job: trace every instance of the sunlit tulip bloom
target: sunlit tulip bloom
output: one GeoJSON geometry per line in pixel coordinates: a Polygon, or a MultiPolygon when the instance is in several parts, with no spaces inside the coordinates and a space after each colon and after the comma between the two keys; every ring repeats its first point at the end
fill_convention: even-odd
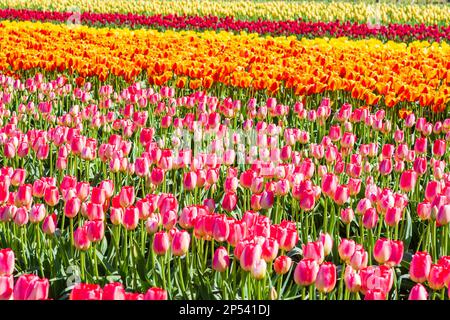
{"type": "Polygon", "coordinates": [[[450,221],[450,204],[441,205],[436,216],[436,222],[440,224],[439,225],[443,226],[448,224],[450,221]]]}
{"type": "Polygon", "coordinates": [[[125,293],[126,295],[125,289],[121,283],[116,282],[114,283],[109,283],[105,285],[103,289],[102,300],[125,300],[125,293]]]}
{"type": "Polygon", "coordinates": [[[333,263],[329,262],[324,262],[324,263],[320,265],[315,284],[316,287],[320,292],[327,293],[331,292],[334,288],[336,284],[336,267],[333,263]]]}
{"type": "Polygon", "coordinates": [[[139,210],[135,207],[132,206],[124,209],[122,224],[128,230],[134,230],[137,228],[139,221],[139,210]]]}
{"type": "Polygon", "coordinates": [[[422,283],[426,281],[429,275],[431,267],[432,261],[431,256],[426,252],[416,252],[413,256],[410,264],[409,275],[412,280],[418,283],[422,283]]]}
{"type": "Polygon", "coordinates": [[[170,243],[169,236],[165,231],[161,231],[154,234],[153,247],[153,251],[158,255],[164,255],[168,250],[170,246],[170,243]]]}
{"type": "Polygon", "coordinates": [[[331,173],[329,173],[324,176],[321,187],[322,188],[322,192],[330,197],[334,198],[334,195],[336,191],[338,184],[338,180],[337,176],[331,173]]]}
{"type": "Polygon", "coordinates": [[[292,259],[289,257],[284,255],[276,258],[273,264],[273,267],[276,274],[281,275],[285,274],[289,271],[292,264],[292,259]]]}
{"type": "Polygon", "coordinates": [[[433,290],[437,291],[442,289],[445,285],[445,281],[447,276],[448,270],[445,269],[443,265],[437,264],[432,264],[430,268],[430,271],[427,278],[429,287],[433,290]]]}
{"type": "Polygon", "coordinates": [[[383,264],[388,261],[388,260],[391,255],[391,241],[387,239],[381,238],[376,241],[376,242],[374,246],[373,253],[375,259],[378,263],[383,264]]]}
{"type": "Polygon", "coordinates": [[[358,270],[365,268],[367,266],[368,258],[368,254],[360,244],[355,245],[355,250],[349,261],[350,267],[351,265],[353,269],[358,270]]]}
{"type": "Polygon", "coordinates": [[[315,260],[311,259],[301,259],[298,263],[296,268],[294,272],[294,280],[297,285],[304,286],[308,286],[313,284],[316,280],[317,274],[319,270],[319,264],[315,260]]]}
{"type": "Polygon", "coordinates": [[[326,233],[321,233],[319,236],[319,241],[322,242],[324,250],[324,255],[326,256],[330,254],[332,250],[333,246],[333,240],[330,234],[326,233]]]}
{"type": "Polygon", "coordinates": [[[267,266],[267,264],[265,260],[261,259],[258,259],[252,266],[250,272],[252,277],[256,279],[256,280],[260,280],[264,278],[266,274],[267,266]]]}
{"type": "Polygon", "coordinates": [[[45,217],[42,224],[42,228],[43,232],[47,235],[52,235],[55,233],[57,224],[57,215],[54,213],[45,217]]]}
{"type": "Polygon", "coordinates": [[[435,156],[438,158],[442,157],[445,154],[446,150],[446,144],[445,140],[439,139],[438,139],[434,141],[434,142],[432,151],[434,156],[435,156]]]}
{"type": "Polygon", "coordinates": [[[59,200],[59,192],[57,187],[55,186],[47,186],[45,190],[44,197],[46,204],[52,207],[56,206],[58,204],[59,200]]]}
{"type": "Polygon", "coordinates": [[[429,220],[431,216],[431,207],[432,209],[431,203],[427,202],[422,202],[417,205],[417,213],[420,219],[423,220],[429,220]]]}
{"type": "Polygon", "coordinates": [[[417,179],[418,176],[416,172],[412,170],[408,170],[403,172],[400,178],[400,189],[405,192],[409,192],[414,189],[415,185],[416,185],[417,179]]]}
{"type": "Polygon", "coordinates": [[[182,231],[177,231],[173,237],[172,242],[172,253],[176,256],[184,256],[188,251],[190,243],[190,236],[188,232],[184,230],[180,230],[182,231]]]}
{"type": "Polygon", "coordinates": [[[423,154],[427,153],[427,138],[424,138],[420,137],[422,138],[417,138],[414,145],[414,151],[418,154],[423,154]]]}
{"type": "Polygon", "coordinates": [[[348,263],[355,252],[356,246],[356,244],[354,240],[350,239],[342,239],[338,247],[338,252],[341,259],[347,263],[348,263]]]}
{"type": "Polygon", "coordinates": [[[14,271],[15,263],[15,255],[12,249],[7,248],[5,249],[0,249],[0,275],[12,275],[14,271]]]}
{"type": "Polygon", "coordinates": [[[148,234],[149,233],[151,235],[155,234],[159,229],[160,224],[161,226],[160,219],[155,215],[153,215],[148,218],[145,223],[145,227],[148,234]]]}
{"type": "Polygon", "coordinates": [[[77,283],[72,290],[69,297],[69,300],[101,300],[103,291],[100,286],[101,285],[96,284],[78,283],[77,283]]]}
{"type": "Polygon", "coordinates": [[[98,242],[102,240],[104,236],[105,230],[104,222],[101,220],[95,220],[91,221],[87,221],[85,224],[87,235],[88,238],[90,242],[98,242]]]}
{"type": "Polygon", "coordinates": [[[348,208],[341,210],[340,216],[343,223],[348,224],[349,224],[353,221],[354,217],[354,212],[352,208],[348,208]]]}
{"type": "Polygon", "coordinates": [[[76,217],[79,212],[81,208],[81,203],[80,199],[76,197],[71,197],[73,198],[68,199],[64,206],[64,213],[68,218],[72,218],[76,217]]]}
{"type": "Polygon", "coordinates": [[[212,267],[215,271],[222,272],[223,272],[229,267],[230,263],[230,259],[228,255],[228,253],[225,247],[220,247],[215,250],[212,263],[212,267]]]}
{"type": "Polygon", "coordinates": [[[173,210],[166,210],[162,215],[162,223],[163,227],[167,230],[169,230],[173,228],[177,222],[178,217],[177,213],[173,210]]]}
{"type": "Polygon", "coordinates": [[[230,232],[229,223],[226,216],[225,215],[222,215],[215,217],[213,224],[213,236],[216,241],[221,242],[225,241],[228,237],[230,232]]]}
{"type": "Polygon", "coordinates": [[[260,260],[261,260],[262,249],[260,245],[256,244],[247,244],[243,249],[242,253],[240,257],[240,264],[243,270],[247,271],[251,271],[254,265],[260,260]]]}
{"type": "Polygon", "coordinates": [[[386,260],[386,265],[390,266],[391,267],[396,266],[400,264],[403,258],[404,250],[404,245],[402,241],[400,240],[391,240],[390,247],[391,245],[391,253],[389,258],[387,262],[386,260]]]}
{"type": "Polygon", "coordinates": [[[402,219],[402,215],[403,213],[401,209],[397,207],[392,207],[387,209],[385,215],[384,219],[387,225],[393,227],[397,225],[400,221],[402,219]]]}
{"type": "Polygon", "coordinates": [[[36,180],[33,182],[32,193],[33,197],[40,198],[42,198],[44,195],[46,184],[43,180],[39,179],[40,180],[36,180]]]}
{"type": "Polygon", "coordinates": [[[78,182],[76,186],[76,195],[80,200],[81,201],[85,201],[89,195],[90,187],[89,183],[85,182],[78,182]]]}
{"type": "Polygon", "coordinates": [[[35,275],[31,274],[26,274],[19,277],[14,287],[13,298],[15,300],[47,300],[49,292],[49,283],[48,279],[42,279],[35,275]]]}
{"type": "Polygon", "coordinates": [[[149,290],[145,293],[144,297],[144,300],[167,300],[167,292],[163,289],[154,287],[154,288],[147,289],[149,290]]]}
{"type": "Polygon", "coordinates": [[[302,244],[302,248],[304,259],[312,259],[316,260],[318,264],[321,264],[324,260],[325,255],[324,250],[324,246],[322,242],[321,241],[318,241],[314,242],[309,242],[303,245],[302,244]]]}
{"type": "Polygon", "coordinates": [[[13,219],[15,224],[20,227],[25,225],[28,223],[29,219],[28,211],[27,211],[25,207],[21,207],[16,209],[18,210],[16,211],[13,219]]]}
{"type": "Polygon", "coordinates": [[[8,300],[12,297],[14,285],[14,279],[12,275],[0,275],[0,300],[8,300]]]}
{"type": "Polygon", "coordinates": [[[375,209],[373,208],[368,208],[363,215],[363,224],[366,229],[372,229],[377,225],[378,219],[378,215],[375,209]]]}
{"type": "Polygon", "coordinates": [[[359,274],[350,266],[347,266],[345,270],[344,279],[345,285],[347,290],[350,292],[354,293],[359,291],[361,286],[361,278],[359,274]]]}
{"type": "Polygon", "coordinates": [[[29,218],[31,223],[38,223],[42,221],[45,217],[47,212],[44,204],[34,204],[29,213],[29,218]]]}
{"type": "Polygon", "coordinates": [[[122,187],[121,191],[119,193],[119,197],[120,205],[124,208],[131,206],[134,203],[135,199],[135,192],[134,187],[130,186],[124,186],[126,187],[122,187]]]}
{"type": "Polygon", "coordinates": [[[428,293],[426,289],[422,284],[418,283],[412,288],[408,297],[408,300],[428,300],[428,293]]]}
{"type": "Polygon", "coordinates": [[[372,289],[367,291],[364,297],[364,300],[385,300],[386,298],[386,293],[379,289],[372,289]]]}
{"type": "Polygon", "coordinates": [[[226,193],[222,201],[222,205],[223,209],[229,212],[233,211],[236,207],[237,203],[237,195],[234,193],[226,193]]]}

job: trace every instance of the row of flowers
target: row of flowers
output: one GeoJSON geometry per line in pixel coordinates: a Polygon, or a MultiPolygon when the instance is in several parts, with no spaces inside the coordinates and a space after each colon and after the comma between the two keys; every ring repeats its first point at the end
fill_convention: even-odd
{"type": "Polygon", "coordinates": [[[37,272],[43,278],[54,279],[52,297],[57,298],[66,290],[67,268],[80,270],[80,281],[105,285],[113,278],[134,292],[146,292],[149,287],[164,288],[168,298],[289,298],[293,297],[339,299],[398,299],[415,292],[415,297],[444,299],[448,276],[450,204],[449,152],[450,120],[438,121],[421,116],[422,109],[405,113],[404,118],[393,122],[395,114],[392,110],[361,108],[324,98],[307,107],[300,100],[290,105],[280,103],[276,98],[260,99],[244,95],[243,100],[217,97],[199,90],[187,95],[173,87],[147,88],[148,83],[110,85],[86,82],[78,85],[65,74],[49,80],[39,73],[23,80],[0,75],[1,92],[0,97],[2,167],[0,171],[0,247],[13,249],[18,255],[16,268],[22,272],[37,272]],[[256,138],[248,143],[246,135],[254,132],[256,138]],[[409,291],[410,281],[421,284],[409,291]],[[199,143],[201,148],[197,150],[191,146],[199,143]]]}
{"type": "Polygon", "coordinates": [[[113,81],[118,76],[128,81],[147,78],[151,85],[173,84],[179,88],[206,89],[214,88],[226,94],[228,86],[249,89],[262,90],[281,99],[283,91],[300,96],[333,92],[335,97],[345,92],[344,99],[360,100],[370,106],[379,104],[389,107],[398,106],[410,108],[416,105],[426,106],[437,112],[445,111],[450,99],[450,46],[445,42],[440,43],[414,42],[408,45],[389,42],[385,44],[376,39],[351,41],[345,38],[300,40],[282,37],[271,38],[245,34],[237,35],[223,31],[219,33],[208,31],[200,33],[189,31],[176,32],[166,31],[95,28],[80,26],[74,29],[69,26],[35,22],[10,22],[4,21],[0,27],[0,35],[3,39],[0,55],[0,70],[22,74],[28,70],[35,68],[56,72],[66,70],[84,77],[97,76],[100,81],[113,81]]]}
{"type": "Polygon", "coordinates": [[[26,9],[48,11],[76,11],[83,12],[137,14],[164,15],[174,14],[207,16],[208,15],[237,17],[244,20],[261,18],[272,20],[294,20],[300,18],[307,21],[321,21],[328,22],[336,20],[364,23],[379,23],[383,24],[396,23],[423,23],[429,25],[437,24],[448,25],[450,21],[448,13],[449,7],[444,4],[424,4],[407,2],[398,4],[394,2],[384,3],[370,3],[363,1],[356,3],[352,2],[330,1],[254,1],[236,0],[231,7],[228,1],[220,0],[190,0],[172,1],[156,0],[127,1],[111,0],[106,6],[103,0],[63,0],[56,2],[49,0],[0,0],[0,8],[26,9]]]}
{"type": "Polygon", "coordinates": [[[417,40],[441,41],[450,40],[450,27],[434,25],[427,26],[423,25],[398,24],[378,25],[335,21],[331,22],[311,22],[299,20],[286,20],[282,21],[262,20],[253,21],[239,20],[232,17],[202,16],[157,15],[151,16],[131,14],[119,14],[83,12],[83,13],[30,10],[5,9],[0,11],[0,20],[40,21],[72,23],[79,23],[88,25],[111,26],[125,26],[134,28],[147,27],[161,29],[192,30],[222,30],[236,32],[245,32],[276,36],[289,36],[293,35],[311,37],[338,37],[363,38],[374,37],[383,40],[391,40],[405,42],[409,42],[417,40]]]}

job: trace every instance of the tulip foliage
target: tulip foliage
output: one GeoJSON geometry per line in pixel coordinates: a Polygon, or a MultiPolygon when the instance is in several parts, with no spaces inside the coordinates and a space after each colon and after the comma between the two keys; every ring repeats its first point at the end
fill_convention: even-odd
{"type": "MultiPolygon", "coordinates": [[[[169,23],[164,16],[143,16],[140,7],[128,15],[120,1],[117,12],[101,11],[94,0],[92,12],[84,13],[82,26],[23,21],[1,21],[2,50],[0,54],[0,300],[33,300],[60,299],[83,300],[246,299],[363,300],[449,300],[450,275],[450,153],[449,149],[450,53],[445,26],[404,25],[419,31],[402,43],[402,29],[392,24],[361,35],[357,24],[331,22],[326,26],[339,36],[357,34],[359,40],[318,38],[309,21],[255,21],[253,15],[229,19],[220,11],[214,16],[183,16],[176,8],[168,13],[165,2],[152,2],[153,14],[173,14],[169,23]],[[136,19],[141,26],[158,26],[158,30],[121,28],[126,19],[136,19]],[[96,24],[118,24],[115,28],[92,27],[96,24]],[[388,34],[377,39],[365,39],[369,35],[388,34]],[[187,29],[186,24],[197,30],[176,31],[167,29],[187,29]],[[271,37],[282,33],[300,37],[271,37]],[[412,39],[433,39],[433,44],[412,39]],[[261,35],[235,32],[245,30],[261,35]],[[307,33],[312,39],[300,38],[307,33]]],[[[18,20],[64,21],[65,9],[51,6],[55,12],[4,10],[0,13],[18,20]]],[[[256,13],[271,2],[247,3],[256,13]]],[[[437,14],[433,17],[444,23],[448,17],[437,14]]],[[[0,0],[0,6],[15,2],[0,0]]],[[[184,1],[188,13],[191,1],[184,1]]],[[[409,15],[421,17],[414,9],[409,15]]]]}

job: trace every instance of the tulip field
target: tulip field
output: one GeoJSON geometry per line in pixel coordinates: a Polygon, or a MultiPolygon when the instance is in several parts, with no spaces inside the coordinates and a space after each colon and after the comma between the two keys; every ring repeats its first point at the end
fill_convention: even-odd
{"type": "Polygon", "coordinates": [[[183,0],[179,1],[125,0],[0,0],[0,300],[450,300],[450,4],[443,1],[424,4],[405,1],[265,1],[183,0]]]}

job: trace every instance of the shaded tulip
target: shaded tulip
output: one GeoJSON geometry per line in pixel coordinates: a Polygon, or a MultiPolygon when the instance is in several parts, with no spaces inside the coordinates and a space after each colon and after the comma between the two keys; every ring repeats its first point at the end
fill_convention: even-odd
{"type": "Polygon", "coordinates": [[[229,267],[230,263],[230,259],[227,251],[225,247],[220,247],[215,250],[212,263],[212,267],[215,271],[222,272],[223,272],[229,267]]]}

